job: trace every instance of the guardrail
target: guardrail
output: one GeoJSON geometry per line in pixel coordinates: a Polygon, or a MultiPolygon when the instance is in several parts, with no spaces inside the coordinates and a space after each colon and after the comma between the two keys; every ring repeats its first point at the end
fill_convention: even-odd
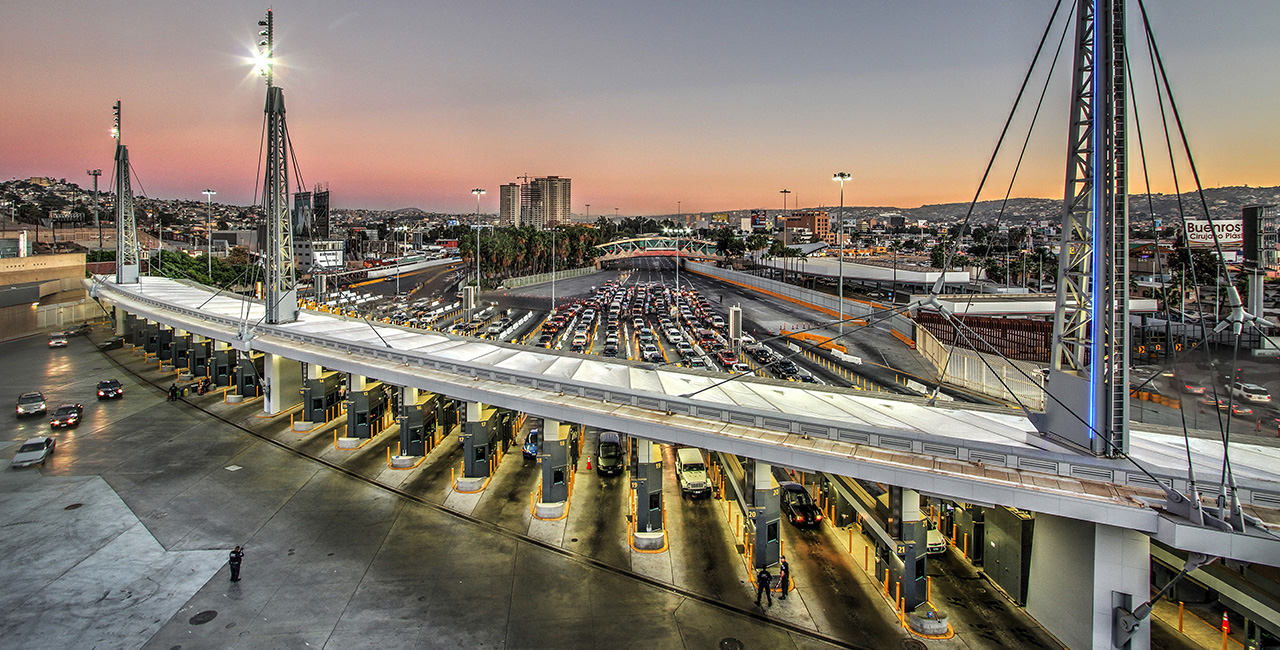
{"type": "MultiPolygon", "coordinates": [[[[867,424],[855,425],[821,418],[672,395],[626,386],[609,386],[600,383],[439,358],[424,353],[294,331],[284,326],[260,325],[253,329],[256,336],[309,345],[311,350],[332,351],[333,368],[341,368],[344,360],[351,355],[454,375],[467,380],[483,380],[546,393],[563,404],[563,396],[581,397],[598,403],[630,406],[670,416],[686,416],[718,423],[839,442],[968,463],[991,469],[1001,468],[1148,489],[1161,489],[1152,479],[1121,461],[1052,451],[1023,449],[977,440],[960,440],[914,431],[867,424]]],[[[157,311],[147,315],[161,321],[165,315],[178,315],[196,322],[209,322],[240,332],[245,320],[214,315],[104,285],[99,290],[119,295],[116,301],[143,304],[157,311]]],[[[1239,480],[1238,494],[1243,504],[1280,509],[1280,487],[1260,486],[1252,480],[1239,480]]],[[[1216,497],[1219,478],[1206,468],[1198,476],[1197,489],[1207,498],[1216,497]]],[[[1156,469],[1151,472],[1162,482],[1184,492],[1190,490],[1185,478],[1156,469]]],[[[486,340],[486,345],[519,349],[526,354],[567,356],[571,354],[486,340]]],[[[602,360],[598,363],[629,366],[634,370],[656,372],[654,365],[622,360],[602,360]]],[[[464,342],[474,339],[389,325],[376,325],[464,342]]],[[[1005,413],[1004,409],[965,405],[965,410],[1005,413]]],[[[706,374],[665,365],[661,372],[706,374]]],[[[848,390],[825,387],[805,387],[812,392],[848,390]]],[[[742,381],[783,384],[775,380],[753,378],[742,381]]],[[[902,401],[924,404],[923,398],[897,397],[902,401]]],[[[251,348],[252,340],[243,340],[240,345],[251,348]]]]}

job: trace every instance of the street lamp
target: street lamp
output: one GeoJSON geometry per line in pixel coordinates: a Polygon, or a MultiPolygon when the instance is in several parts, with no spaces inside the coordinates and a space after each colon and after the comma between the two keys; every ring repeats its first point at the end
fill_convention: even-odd
{"type": "Polygon", "coordinates": [[[477,202],[476,221],[476,230],[477,234],[476,253],[477,273],[476,296],[478,297],[481,287],[481,273],[480,250],[480,223],[479,219],[480,213],[480,196],[487,192],[482,188],[475,188],[471,191],[476,197],[477,202]]]}
{"type": "MultiPolygon", "coordinates": [[[[675,271],[676,287],[677,294],[679,292],[680,286],[680,254],[681,250],[680,235],[680,230],[681,226],[677,223],[677,228],[675,244],[676,250],[676,267],[675,271]]],[[[681,208],[681,201],[677,200],[677,219],[682,221],[681,208]]]]}
{"type": "Polygon", "coordinates": [[[551,313],[554,315],[556,308],[555,288],[556,272],[556,231],[553,227],[551,231],[552,235],[551,266],[551,313]]]}
{"type": "Polygon", "coordinates": [[[619,208],[617,207],[615,207],[615,221],[617,220],[618,216],[618,212],[619,208]]]}
{"type": "Polygon", "coordinates": [[[778,192],[783,195],[783,213],[785,214],[786,210],[787,200],[787,195],[792,192],[788,189],[783,189],[778,192]]]}
{"type": "Polygon", "coordinates": [[[216,190],[206,189],[201,192],[207,197],[207,210],[208,242],[207,255],[208,269],[207,273],[210,282],[212,283],[212,231],[211,202],[212,196],[216,194],[216,190]]]}
{"type": "Polygon", "coordinates": [[[99,249],[99,256],[103,248],[103,234],[98,212],[98,179],[102,172],[102,169],[94,169],[86,171],[93,179],[94,186],[93,193],[93,211],[95,227],[98,229],[99,249]]]}
{"type": "Polygon", "coordinates": [[[843,195],[844,183],[850,179],[851,175],[845,172],[837,172],[832,179],[840,183],[840,206],[838,216],[839,221],[838,236],[838,293],[839,309],[838,334],[842,336],[843,332],[844,311],[843,292],[843,246],[844,242],[843,195]]]}

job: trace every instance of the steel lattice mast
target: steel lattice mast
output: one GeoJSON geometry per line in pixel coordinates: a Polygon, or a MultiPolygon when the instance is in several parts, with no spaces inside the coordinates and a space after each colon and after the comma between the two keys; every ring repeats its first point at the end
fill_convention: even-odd
{"type": "Polygon", "coordinates": [[[295,321],[298,313],[296,281],[288,184],[289,140],[285,118],[285,109],[282,89],[273,85],[273,37],[274,25],[273,12],[268,10],[266,18],[260,22],[259,47],[265,62],[261,71],[266,79],[267,91],[265,109],[267,124],[267,151],[263,187],[263,206],[267,222],[267,245],[265,259],[266,275],[266,322],[270,324],[285,323],[295,321]]]}
{"type": "Polygon", "coordinates": [[[1051,400],[1046,408],[1048,429],[1101,455],[1112,456],[1128,451],[1128,210],[1125,131],[1126,107],[1124,0],[1078,0],[1067,175],[1057,287],[1058,293],[1051,363],[1050,387],[1058,401],[1051,400]]]}
{"type": "Polygon", "coordinates": [[[114,105],[114,119],[112,134],[117,143],[115,158],[115,183],[117,190],[115,211],[117,248],[116,255],[116,283],[121,284],[136,284],[139,278],[140,268],[134,201],[130,181],[130,167],[127,148],[121,141],[121,104],[119,100],[114,105]]]}

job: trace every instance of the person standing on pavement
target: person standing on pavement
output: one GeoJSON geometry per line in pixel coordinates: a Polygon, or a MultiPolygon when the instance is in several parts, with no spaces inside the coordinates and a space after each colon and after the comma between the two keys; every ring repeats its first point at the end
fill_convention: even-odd
{"type": "Polygon", "coordinates": [[[781,555],[779,569],[778,588],[780,592],[779,600],[786,600],[789,589],[791,575],[789,568],[789,564],[784,556],[781,555]]]}
{"type": "Polygon", "coordinates": [[[763,593],[767,598],[768,606],[772,607],[772,599],[771,590],[772,576],[767,567],[762,567],[758,572],[756,576],[757,587],[757,591],[755,604],[759,607],[761,596],[763,593]]]}
{"type": "Polygon", "coordinates": [[[175,382],[169,389],[168,394],[168,401],[176,401],[178,397],[178,390],[175,382]]]}
{"type": "Polygon", "coordinates": [[[229,559],[229,564],[231,575],[230,579],[232,582],[240,580],[239,573],[240,573],[241,563],[244,555],[241,546],[237,546],[230,552],[229,559]]]}

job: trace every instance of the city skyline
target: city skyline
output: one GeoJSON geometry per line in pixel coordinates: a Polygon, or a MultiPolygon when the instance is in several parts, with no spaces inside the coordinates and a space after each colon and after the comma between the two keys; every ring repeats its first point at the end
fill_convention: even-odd
{"type": "MultiPolygon", "coordinates": [[[[467,212],[475,209],[474,187],[488,187],[481,210],[498,212],[498,187],[523,174],[574,178],[572,213],[640,215],[783,207],[779,190],[789,189],[788,206],[831,206],[837,201],[832,172],[850,171],[846,204],[904,207],[970,200],[1053,5],[1044,3],[988,2],[978,8],[928,1],[908,11],[876,3],[714,6],[671,3],[617,7],[578,2],[513,6],[484,2],[429,11],[404,2],[352,10],[333,2],[276,4],[277,83],[284,88],[291,135],[306,184],[329,183],[336,207],[467,212]]],[[[158,197],[199,199],[211,187],[228,203],[253,203],[264,87],[249,65],[253,33],[267,7],[240,1],[217,12],[150,2],[126,2],[103,14],[100,3],[70,2],[53,11],[38,5],[9,7],[0,38],[7,66],[0,177],[54,176],[82,184],[83,169],[111,167],[110,106],[118,97],[123,103],[123,132],[140,184],[134,191],[158,197]]],[[[1274,124],[1276,47],[1267,30],[1280,18],[1280,4],[1240,0],[1206,5],[1180,0],[1148,8],[1204,186],[1280,184],[1280,127],[1274,124]]],[[[1065,164],[1066,81],[1057,71],[1013,196],[1061,197],[1065,164]]],[[[1157,106],[1143,100],[1144,57],[1134,56],[1137,98],[1153,169],[1161,169],[1157,106]]],[[[1026,126],[1014,128],[981,199],[1002,197],[1026,126]]],[[[1131,6],[1131,50],[1141,50],[1139,12],[1131,6]]],[[[1167,172],[1152,171],[1153,191],[1173,192],[1167,172]]],[[[1183,164],[1179,181],[1184,192],[1193,183],[1183,164]]],[[[1027,91],[1038,96],[1042,76],[1027,91]]]]}

